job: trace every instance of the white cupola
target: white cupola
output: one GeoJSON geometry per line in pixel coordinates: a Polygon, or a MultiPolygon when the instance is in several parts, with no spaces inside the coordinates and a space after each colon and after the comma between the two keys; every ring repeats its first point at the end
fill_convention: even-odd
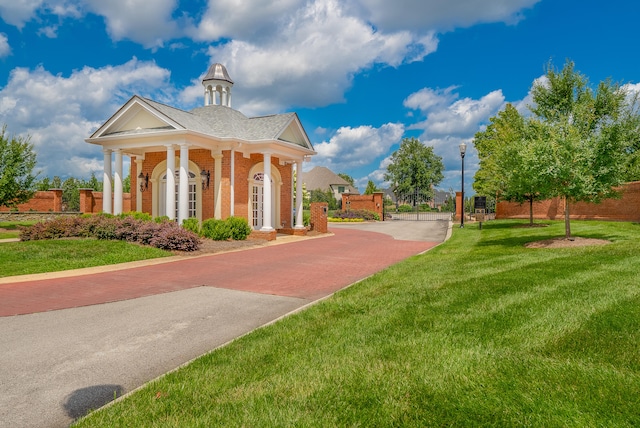
{"type": "Polygon", "coordinates": [[[231,107],[231,89],[234,83],[231,79],[224,65],[217,63],[211,65],[202,81],[205,90],[204,95],[204,100],[205,106],[212,105],[219,105],[229,107],[231,107]]]}

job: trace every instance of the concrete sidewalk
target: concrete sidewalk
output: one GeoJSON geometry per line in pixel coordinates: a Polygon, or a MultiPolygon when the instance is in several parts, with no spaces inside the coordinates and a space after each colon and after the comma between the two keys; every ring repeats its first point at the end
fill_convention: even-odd
{"type": "Polygon", "coordinates": [[[299,240],[285,244],[100,273],[17,283],[0,284],[0,313],[25,315],[0,317],[0,341],[6,346],[0,347],[0,383],[4,386],[0,399],[0,426],[66,426],[79,416],[112,400],[115,393],[119,396],[235,338],[316,301],[407,257],[426,251],[445,239],[447,229],[438,224],[440,239],[433,241],[402,241],[383,233],[359,230],[352,227],[331,227],[332,235],[324,238],[299,240]]]}

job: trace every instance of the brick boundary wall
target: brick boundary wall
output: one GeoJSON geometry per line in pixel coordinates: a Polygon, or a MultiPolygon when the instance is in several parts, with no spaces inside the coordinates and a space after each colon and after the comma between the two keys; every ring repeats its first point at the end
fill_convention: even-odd
{"type": "MultiPolygon", "coordinates": [[[[48,191],[37,191],[31,199],[25,203],[17,205],[17,212],[61,212],[62,210],[62,189],[51,189],[48,191]]],[[[0,208],[0,212],[16,212],[14,209],[2,206],[0,208]]]]}
{"type": "Polygon", "coordinates": [[[383,192],[374,192],[373,194],[367,195],[353,195],[346,193],[342,193],[342,209],[345,210],[349,209],[358,210],[365,210],[374,212],[379,215],[380,220],[384,220],[383,211],[383,192]]]}
{"type": "Polygon", "coordinates": [[[315,202],[310,204],[310,226],[311,230],[321,233],[328,233],[328,203],[324,202],[315,202]]]}
{"type": "MultiPolygon", "coordinates": [[[[617,221],[640,221],[640,181],[626,183],[618,189],[622,191],[622,197],[618,199],[608,199],[599,204],[580,202],[570,204],[570,215],[571,219],[583,220],[587,219],[617,221]]],[[[539,220],[544,219],[555,220],[564,218],[565,201],[560,197],[533,203],[533,218],[539,220]]],[[[499,202],[496,207],[496,219],[529,219],[529,203],[520,204],[511,202],[499,202]]]]}
{"type": "MultiPolygon", "coordinates": [[[[97,192],[90,189],[80,189],[80,213],[97,213],[102,212],[103,200],[103,192],[97,192]]],[[[132,200],[131,193],[123,193],[123,212],[128,212],[132,211],[132,200]]],[[[112,207],[113,205],[113,198],[112,200],[112,207]]]]}

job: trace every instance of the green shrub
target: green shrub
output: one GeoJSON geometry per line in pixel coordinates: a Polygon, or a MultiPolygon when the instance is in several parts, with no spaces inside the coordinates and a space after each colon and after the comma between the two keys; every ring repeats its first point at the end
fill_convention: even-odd
{"type": "Polygon", "coordinates": [[[397,211],[400,212],[410,212],[414,211],[414,209],[411,205],[405,204],[401,205],[399,205],[397,211]]]}
{"type": "Polygon", "coordinates": [[[189,218],[184,220],[183,219],[182,227],[187,230],[192,232],[198,235],[200,235],[200,224],[197,218],[189,218]]]}
{"type": "Polygon", "coordinates": [[[309,226],[310,224],[310,212],[308,211],[304,211],[303,214],[303,225],[305,226],[309,226]]]}
{"type": "Polygon", "coordinates": [[[233,217],[233,216],[226,219],[228,225],[231,232],[231,239],[236,240],[246,240],[252,230],[247,221],[247,220],[241,217],[233,217]]]}
{"type": "Polygon", "coordinates": [[[171,220],[168,216],[164,215],[165,216],[159,216],[154,218],[154,222],[161,224],[161,223],[170,222],[171,220]]]}
{"type": "Polygon", "coordinates": [[[142,212],[132,211],[128,211],[130,212],[122,213],[117,217],[122,218],[131,217],[137,220],[149,221],[152,220],[152,216],[150,214],[142,212]]]}
{"type": "Polygon", "coordinates": [[[228,223],[222,220],[212,218],[205,220],[202,224],[201,235],[209,239],[216,240],[228,240],[232,237],[231,230],[228,223]]]}

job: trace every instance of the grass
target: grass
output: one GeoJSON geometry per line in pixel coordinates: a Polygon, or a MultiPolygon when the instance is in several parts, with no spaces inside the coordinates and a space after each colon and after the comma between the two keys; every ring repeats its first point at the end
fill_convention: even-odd
{"type": "Polygon", "coordinates": [[[77,426],[154,426],[171,427],[246,426],[256,427],[321,426],[640,426],[640,287],[637,274],[640,263],[640,225],[625,223],[571,222],[575,236],[611,239],[612,245],[561,249],[524,249],[524,242],[563,236],[563,223],[550,223],[549,228],[512,228],[513,222],[485,222],[482,232],[473,224],[455,230],[451,240],[427,253],[409,259],[367,279],[298,314],[243,337],[148,385],[130,396],[78,422],[77,426]]]}
{"type": "Polygon", "coordinates": [[[0,277],[28,274],[51,272],[88,267],[107,265],[154,258],[170,256],[172,253],[151,247],[145,247],[120,241],[112,241],[89,239],[70,239],[66,240],[48,240],[0,243],[0,277]]]}
{"type": "Polygon", "coordinates": [[[19,237],[19,226],[27,226],[31,225],[35,223],[35,221],[30,221],[26,222],[0,222],[0,229],[5,229],[0,231],[0,239],[4,239],[17,238],[19,237]]]}

